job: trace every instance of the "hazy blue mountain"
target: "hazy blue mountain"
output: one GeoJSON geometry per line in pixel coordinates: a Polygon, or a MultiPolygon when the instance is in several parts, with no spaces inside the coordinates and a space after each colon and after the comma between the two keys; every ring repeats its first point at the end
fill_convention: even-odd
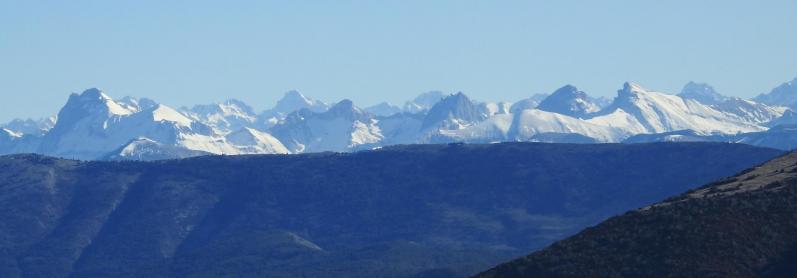
{"type": "Polygon", "coordinates": [[[792,80],[784,83],[773,89],[768,93],[764,93],[754,98],[754,100],[760,102],[773,105],[786,106],[797,110],[797,78],[792,80]]]}
{"type": "Polygon", "coordinates": [[[541,94],[537,93],[539,94],[535,94],[529,98],[524,99],[516,102],[511,105],[510,110],[511,113],[518,113],[523,110],[532,109],[536,108],[539,104],[542,101],[550,95],[546,94],[541,94]]]}
{"type": "Polygon", "coordinates": [[[766,131],[750,133],[740,134],[734,137],[735,142],[784,150],[792,150],[797,149],[797,124],[782,124],[774,127],[766,131]]]}
{"type": "Polygon", "coordinates": [[[390,116],[402,112],[402,109],[399,107],[386,102],[381,102],[381,103],[368,107],[364,108],[364,110],[377,116],[390,116]]]}
{"type": "Polygon", "coordinates": [[[797,125],[797,112],[796,112],[792,110],[786,110],[781,116],[766,123],[764,124],[767,126],[771,128],[780,125],[797,125]]]}
{"type": "Polygon", "coordinates": [[[0,125],[0,128],[4,128],[15,133],[37,136],[42,136],[48,132],[55,124],[56,120],[57,120],[55,116],[35,120],[33,119],[15,119],[5,124],[0,125]]]}
{"type": "Polygon", "coordinates": [[[405,103],[404,108],[404,112],[413,113],[420,113],[424,112],[428,110],[437,103],[448,95],[440,91],[429,91],[418,96],[412,100],[405,103]]]}
{"type": "Polygon", "coordinates": [[[685,99],[692,99],[704,104],[709,105],[717,105],[723,103],[730,98],[715,91],[713,87],[708,84],[704,83],[698,83],[691,81],[686,84],[678,95],[679,96],[685,99]]]}
{"type": "Polygon", "coordinates": [[[462,277],[542,247],[621,212],[646,205],[770,159],[783,152],[739,144],[716,144],[700,143],[567,145],[563,144],[506,143],[479,145],[422,145],[389,147],[376,151],[290,155],[214,156],[151,162],[83,162],[32,155],[0,156],[0,255],[0,277],[408,277],[439,274],[462,277]]]}

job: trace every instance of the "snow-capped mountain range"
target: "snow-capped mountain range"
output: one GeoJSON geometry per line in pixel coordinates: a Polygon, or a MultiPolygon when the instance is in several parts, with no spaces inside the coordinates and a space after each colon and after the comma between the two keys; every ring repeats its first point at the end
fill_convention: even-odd
{"type": "Polygon", "coordinates": [[[482,143],[508,141],[595,143],[669,141],[722,141],[748,143],[788,149],[797,146],[797,114],[793,110],[797,104],[797,78],[751,100],[722,96],[709,85],[689,82],[678,96],[651,90],[634,83],[625,83],[612,101],[593,97],[571,85],[566,85],[550,94],[538,94],[516,102],[475,102],[462,93],[450,94],[434,91],[423,94],[401,106],[384,103],[360,109],[350,99],[331,104],[309,98],[296,91],[289,91],[273,108],[258,113],[250,106],[238,100],[228,100],[220,103],[175,109],[146,98],[125,97],[115,100],[101,90],[93,88],[69,97],[65,106],[55,116],[39,120],[15,120],[0,126],[0,154],[31,152],[77,159],[145,160],[187,157],[208,154],[283,154],[330,151],[344,152],[375,148],[388,145],[463,142],[482,143]]]}

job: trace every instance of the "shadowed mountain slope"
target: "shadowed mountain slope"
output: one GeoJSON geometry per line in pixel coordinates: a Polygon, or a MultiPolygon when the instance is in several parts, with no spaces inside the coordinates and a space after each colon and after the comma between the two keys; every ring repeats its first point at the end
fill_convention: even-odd
{"type": "Polygon", "coordinates": [[[297,155],[215,156],[151,162],[83,162],[32,155],[0,156],[0,253],[0,277],[392,277],[454,277],[470,275],[505,260],[542,247],[623,211],[649,204],[721,177],[727,176],[783,153],[779,151],[738,144],[699,143],[617,144],[587,145],[509,143],[482,145],[431,145],[399,146],[357,153],[328,153],[297,155]]]}
{"type": "Polygon", "coordinates": [[[662,202],[615,217],[530,255],[499,266],[479,275],[480,277],[797,277],[797,184],[797,151],[775,159],[730,178],[726,178],[662,202]]]}

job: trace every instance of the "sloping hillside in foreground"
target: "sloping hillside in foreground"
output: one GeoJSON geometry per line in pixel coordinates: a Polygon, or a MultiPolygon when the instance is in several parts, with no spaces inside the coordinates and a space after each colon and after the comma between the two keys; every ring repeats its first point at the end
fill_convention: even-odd
{"type": "Polygon", "coordinates": [[[614,217],[594,227],[589,228],[572,237],[558,242],[545,249],[482,273],[477,277],[797,277],[797,152],[793,152],[730,178],[724,179],[657,204],[614,217]]]}

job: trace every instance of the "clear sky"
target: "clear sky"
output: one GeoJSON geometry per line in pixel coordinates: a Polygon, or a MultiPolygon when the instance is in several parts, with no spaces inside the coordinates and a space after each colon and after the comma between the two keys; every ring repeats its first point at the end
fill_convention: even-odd
{"type": "Polygon", "coordinates": [[[114,98],[128,95],[148,97],[172,106],[217,102],[229,98],[240,98],[260,110],[270,107],[287,90],[296,89],[309,96],[331,102],[348,97],[361,107],[385,100],[397,104],[427,90],[462,91],[476,100],[516,100],[572,83],[593,96],[612,96],[625,80],[635,81],[651,89],[676,93],[689,80],[712,83],[721,93],[749,98],[797,76],[797,1],[562,1],[92,1],[0,1],[0,123],[15,117],[39,117],[56,113],[71,92],[99,86],[114,98]]]}

